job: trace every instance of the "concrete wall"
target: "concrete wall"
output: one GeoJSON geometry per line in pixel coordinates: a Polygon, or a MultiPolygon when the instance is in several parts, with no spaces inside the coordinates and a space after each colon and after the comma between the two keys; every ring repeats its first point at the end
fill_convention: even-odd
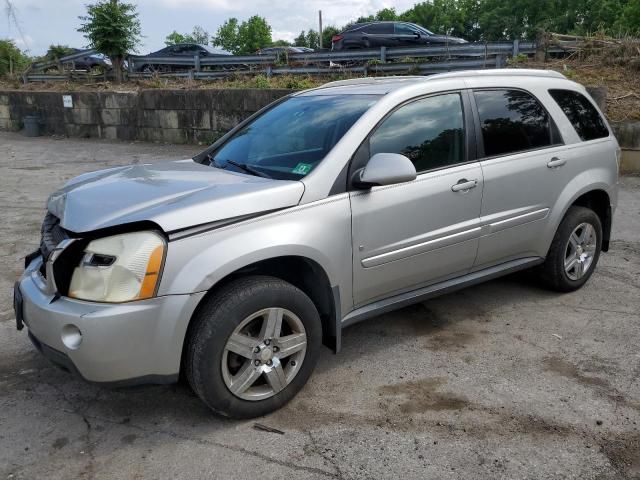
{"type": "Polygon", "coordinates": [[[292,92],[288,90],[262,89],[226,89],[222,90],[145,90],[138,92],[56,92],[0,91],[0,130],[21,130],[23,117],[30,115],[39,115],[43,134],[127,140],[153,141],[171,143],[210,143],[248,116],[277,99],[292,92]],[[72,108],[63,107],[63,95],[71,95],[72,108]]]}

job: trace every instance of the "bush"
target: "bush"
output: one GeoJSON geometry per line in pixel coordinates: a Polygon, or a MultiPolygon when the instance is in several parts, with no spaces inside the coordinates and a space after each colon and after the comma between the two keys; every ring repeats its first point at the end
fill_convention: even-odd
{"type": "Polygon", "coordinates": [[[12,73],[14,74],[22,72],[30,63],[30,58],[19,49],[15,44],[13,40],[5,39],[0,41],[0,76],[5,76],[12,73]]]}

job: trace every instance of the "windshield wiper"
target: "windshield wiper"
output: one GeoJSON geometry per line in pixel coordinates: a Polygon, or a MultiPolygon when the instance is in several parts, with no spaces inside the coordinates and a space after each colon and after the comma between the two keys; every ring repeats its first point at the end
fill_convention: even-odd
{"type": "Polygon", "coordinates": [[[267,178],[271,179],[272,177],[265,173],[260,171],[249,165],[240,163],[233,160],[226,160],[226,163],[234,166],[246,172],[260,177],[267,178]]]}
{"type": "Polygon", "coordinates": [[[249,165],[239,163],[233,160],[226,160],[226,164],[222,165],[217,162],[214,157],[212,153],[206,156],[209,160],[209,165],[218,168],[222,169],[226,169],[226,165],[230,164],[248,173],[264,178],[272,179],[272,177],[265,173],[260,171],[249,165]]]}

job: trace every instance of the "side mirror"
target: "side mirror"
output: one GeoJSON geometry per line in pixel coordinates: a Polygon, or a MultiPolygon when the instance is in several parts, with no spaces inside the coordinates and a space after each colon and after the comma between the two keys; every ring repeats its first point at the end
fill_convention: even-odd
{"type": "Polygon", "coordinates": [[[383,186],[414,181],[418,175],[412,162],[405,155],[390,153],[379,153],[374,155],[363,169],[356,171],[353,182],[355,186],[362,188],[369,188],[373,186],[383,186]]]}

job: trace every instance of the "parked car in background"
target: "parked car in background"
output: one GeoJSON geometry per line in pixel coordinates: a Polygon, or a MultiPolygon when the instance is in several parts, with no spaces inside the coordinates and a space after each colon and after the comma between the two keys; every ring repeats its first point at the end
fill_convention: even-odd
{"type": "Polygon", "coordinates": [[[390,21],[358,23],[352,25],[346,30],[332,37],[332,50],[340,50],[387,47],[402,47],[469,43],[461,38],[436,34],[418,25],[406,22],[390,21]]]}
{"type": "MultiPolygon", "coordinates": [[[[75,70],[94,71],[97,69],[104,71],[109,71],[112,67],[112,62],[108,57],[100,53],[92,53],[85,56],[77,58],[72,61],[60,62],[64,70],[75,70]]],[[[70,55],[80,53],[84,51],[84,49],[73,48],[69,54],[70,55]]],[[[50,72],[55,71],[59,68],[56,66],[52,66],[45,69],[45,72],[50,72]]]]}
{"type": "Polygon", "coordinates": [[[136,57],[136,61],[133,66],[133,72],[167,72],[184,70],[190,68],[178,65],[163,64],[152,59],[159,57],[192,57],[197,56],[204,57],[227,56],[232,54],[224,50],[213,48],[206,45],[191,43],[184,43],[168,46],[162,49],[144,56],[136,57]],[[150,61],[145,61],[146,57],[150,61]]]}
{"type": "Polygon", "coordinates": [[[92,382],[120,385],[176,382],[181,374],[209,407],[224,415],[241,418],[263,416],[290,401],[309,379],[324,345],[339,352],[343,328],[382,313],[534,266],[549,289],[567,293],[583,287],[595,270],[601,251],[607,251],[616,203],[620,149],[611,129],[584,87],[553,71],[504,69],[450,73],[425,77],[364,78],[335,82],[284,97],[243,122],[191,160],[123,166],[79,176],[49,197],[39,248],[25,259],[25,271],[13,291],[18,330],[25,324],[36,348],[58,365],[92,382]]]}

